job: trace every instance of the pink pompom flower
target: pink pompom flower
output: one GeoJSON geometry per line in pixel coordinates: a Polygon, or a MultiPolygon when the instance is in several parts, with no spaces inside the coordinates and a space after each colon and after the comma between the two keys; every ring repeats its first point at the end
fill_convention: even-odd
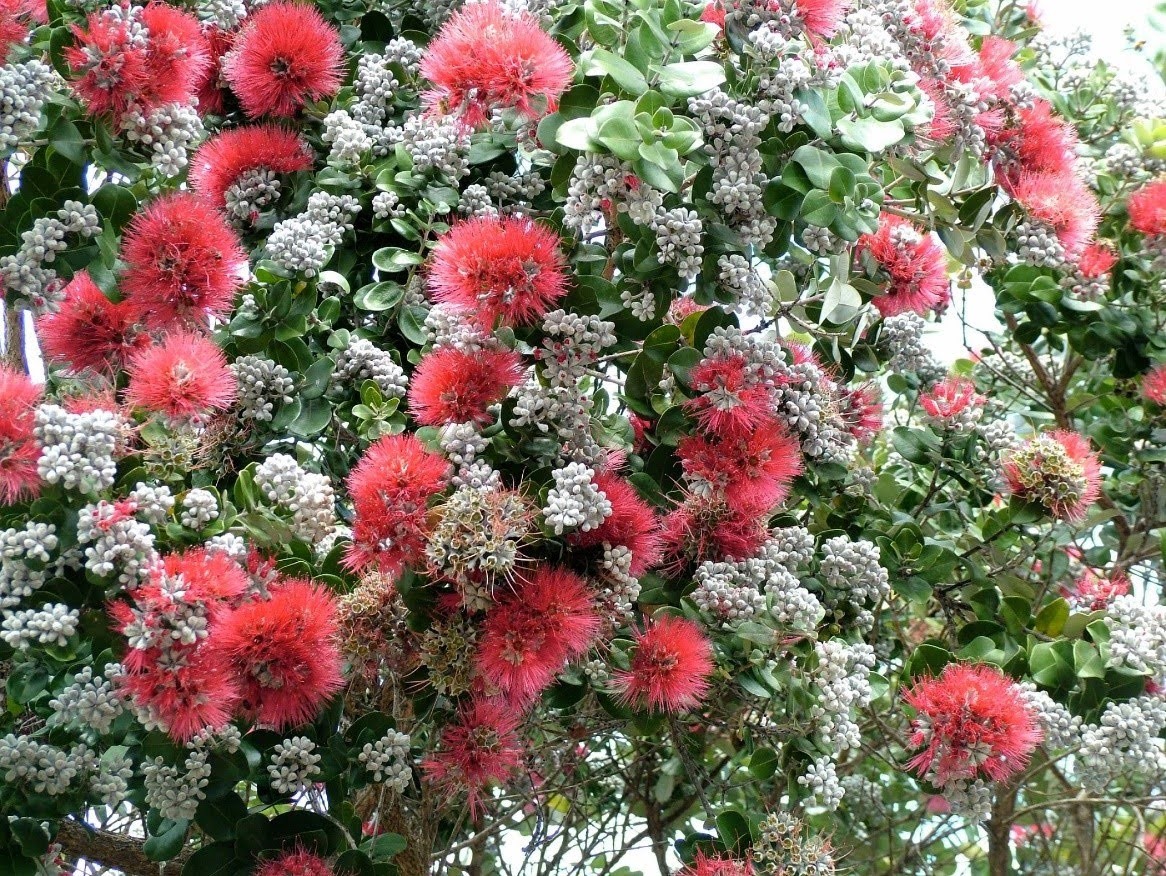
{"type": "Polygon", "coordinates": [[[1146,399],[1160,406],[1166,406],[1166,364],[1160,364],[1153,368],[1143,376],[1141,388],[1142,394],[1146,399]]]}
{"type": "Polygon", "coordinates": [[[614,674],[614,685],[626,703],[638,709],[676,713],[700,707],[709,689],[709,679],[715,667],[711,642],[697,624],[692,621],[670,615],[664,615],[655,620],[648,621],[644,629],[635,633],[635,650],[628,670],[620,670],[614,674]]]}
{"type": "Polygon", "coordinates": [[[570,83],[574,70],[570,57],[550,36],[543,32],[536,17],[525,11],[515,14],[494,0],[464,5],[450,17],[427,48],[421,63],[421,73],[434,84],[434,90],[427,95],[428,105],[440,114],[455,114],[469,127],[480,128],[487,122],[494,110],[513,109],[532,121],[555,109],[559,97],[570,83]]]}
{"type": "Polygon", "coordinates": [[[30,381],[26,376],[0,364],[0,504],[11,504],[25,497],[35,495],[39,490],[40,482],[37,466],[40,454],[40,449],[34,436],[35,414],[42,395],[41,389],[30,381]]]}
{"type": "Polygon", "coordinates": [[[133,351],[142,347],[149,337],[136,332],[131,308],[124,302],[112,302],[95,284],[87,272],[81,271],[75,275],[63,289],[63,299],[57,311],[46,314],[37,320],[37,333],[45,356],[49,361],[66,365],[74,372],[89,369],[101,372],[108,372],[119,368],[133,351]]]}
{"type": "Polygon", "coordinates": [[[122,287],[130,309],[152,329],[169,329],[181,324],[205,324],[210,316],[224,316],[230,311],[235,293],[242,283],[246,258],[237,236],[220,213],[208,203],[190,192],[174,192],[156,199],[133,219],[122,240],[122,257],[126,264],[122,287]]]}
{"type": "Polygon", "coordinates": [[[343,685],[342,660],[337,643],[337,604],[331,593],[321,586],[300,579],[288,579],[271,588],[270,600],[255,599],[233,610],[214,631],[212,645],[225,655],[238,681],[243,711],[258,722],[282,730],[312,721],[327,701],[343,685]]]}
{"type": "Polygon", "coordinates": [[[246,19],[223,63],[224,75],[250,119],[265,116],[290,117],[308,103],[335,95],[341,85],[344,67],[344,50],[337,30],[327,22],[314,6],[292,0],[276,0],[261,7],[246,19]]]}
{"type": "Polygon", "coordinates": [[[1035,714],[1025,699],[1023,690],[994,667],[949,664],[938,677],[922,679],[902,695],[904,701],[916,711],[908,743],[911,748],[920,750],[908,764],[919,775],[942,786],[954,781],[984,779],[997,782],[1005,780],[1022,770],[1042,736],[1035,714]]]}
{"type": "Polygon", "coordinates": [[[260,862],[255,871],[255,876],[334,876],[334,872],[327,860],[302,848],[286,851],[260,862]]]}
{"type": "Polygon", "coordinates": [[[555,232],[532,220],[520,217],[477,217],[456,225],[438,241],[428,273],[428,286],[436,301],[448,304],[490,328],[497,319],[509,325],[528,325],[540,318],[566,294],[565,264],[555,232]]]}
{"type": "Polygon", "coordinates": [[[950,296],[950,282],[947,272],[947,260],[945,252],[932,235],[922,233],[907,219],[889,214],[882,214],[877,232],[861,237],[858,244],[859,252],[868,255],[889,278],[886,294],[874,297],[873,302],[885,318],[911,312],[923,315],[946,304],[950,296]]]}
{"type": "Polygon", "coordinates": [[[1037,503],[1056,518],[1074,522],[1083,520],[1100,493],[1100,459],[1085,437],[1067,430],[1054,430],[1034,437],[1006,457],[1003,463],[1003,474],[1013,495],[1023,500],[1037,503]]]}
{"type": "Polygon", "coordinates": [[[504,592],[487,612],[478,642],[477,663],[479,671],[515,707],[522,708],[532,703],[569,661],[585,655],[599,631],[600,621],[595,609],[594,596],[584,580],[566,569],[543,566],[526,578],[517,580],[508,592],[504,592]]]}
{"type": "Polygon", "coordinates": [[[455,721],[444,728],[439,749],[421,765],[427,777],[448,792],[466,791],[471,814],[474,818],[481,812],[484,792],[491,784],[504,782],[517,771],[522,762],[522,747],[517,731],[521,714],[501,700],[478,699],[460,710],[455,721]]]}
{"type": "Polygon", "coordinates": [[[163,414],[174,419],[200,420],[211,412],[228,409],[236,397],[237,383],[221,349],[210,340],[191,332],[177,332],[168,335],[154,345],[133,355],[129,364],[129,384],[126,391],[126,402],[144,410],[163,414]]]}
{"type": "Polygon", "coordinates": [[[468,422],[483,424],[490,422],[489,408],[504,398],[511,389],[521,383],[524,375],[521,356],[513,351],[501,349],[485,349],[473,352],[446,347],[434,351],[422,358],[411,378],[409,389],[409,409],[418,424],[432,426],[468,422]]]}
{"type": "Polygon", "coordinates": [[[260,172],[284,174],[311,169],[313,162],[313,153],[306,141],[297,133],[277,124],[242,126],[221,131],[200,146],[191,163],[189,178],[194,191],[220,209],[225,208],[227,191],[245,175],[260,172]]]}
{"type": "Polygon", "coordinates": [[[387,574],[396,574],[407,564],[423,560],[430,530],[429,504],[447,485],[450,464],[443,458],[429,451],[412,435],[384,436],[372,445],[349,474],[347,484],[354,508],[353,538],[345,557],[345,565],[356,572],[372,566],[387,574]]]}

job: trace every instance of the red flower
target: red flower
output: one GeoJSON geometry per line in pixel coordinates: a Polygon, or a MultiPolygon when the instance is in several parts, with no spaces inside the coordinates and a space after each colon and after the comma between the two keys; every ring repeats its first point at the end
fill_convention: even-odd
{"type": "Polygon", "coordinates": [[[73,26],[75,44],[65,50],[65,57],[76,76],[72,84],[92,113],[122,115],[131,105],[146,111],[168,103],[186,103],[193,97],[209,63],[208,49],[197,19],[173,6],[163,3],[151,3],[138,11],[127,5],[90,13],[84,28],[73,26]],[[140,28],[135,27],[134,17],[139,17],[140,28]]]}
{"type": "Polygon", "coordinates": [[[239,682],[244,711],[258,722],[281,730],[310,722],[326,702],[343,684],[342,660],[337,643],[336,602],[329,591],[308,581],[294,579],[284,581],[272,588],[270,600],[255,600],[237,608],[214,630],[212,644],[226,656],[239,682]]]}
{"type": "Polygon", "coordinates": [[[770,388],[755,378],[749,371],[749,364],[742,354],[730,353],[703,359],[691,372],[690,378],[693,388],[701,394],[685,403],[684,408],[696,417],[702,428],[724,438],[739,438],[748,435],[772,419],[773,401],[770,388]]]}
{"type": "Polygon", "coordinates": [[[302,848],[298,848],[293,851],[285,852],[261,862],[255,871],[255,876],[333,876],[334,872],[326,860],[302,848]]]}
{"type": "Polygon", "coordinates": [[[677,454],[686,475],[710,486],[714,494],[722,498],[729,507],[772,508],[788,497],[790,485],[803,469],[799,442],[787,434],[776,421],[770,420],[768,424],[748,435],[737,439],[723,439],[702,435],[687,436],[678,443],[677,454]]]}
{"type": "Polygon", "coordinates": [[[126,402],[145,410],[161,413],[176,419],[198,419],[211,411],[228,409],[236,396],[236,381],[220,348],[208,339],[190,332],[179,332],[168,335],[155,345],[135,354],[129,364],[129,383],[126,393],[126,402]]]}
{"type": "Polygon", "coordinates": [[[122,240],[122,257],[127,264],[122,283],[129,307],[154,329],[168,329],[181,322],[205,323],[209,315],[222,316],[229,312],[236,291],[243,281],[242,270],[247,261],[235,234],[218,211],[190,192],[174,192],[156,199],[134,218],[122,240]]]}
{"type": "Polygon", "coordinates": [[[969,408],[983,406],[987,400],[976,392],[975,384],[971,380],[961,377],[948,377],[933,386],[919,397],[920,404],[929,417],[942,421],[952,420],[969,408]]]}
{"type": "Polygon", "coordinates": [[[245,21],[223,63],[224,74],[249,117],[274,116],[291,117],[307,103],[330,97],[340,89],[344,67],[344,51],[337,32],[313,6],[287,0],[278,0],[261,7],[245,21]]]}
{"type": "Polygon", "coordinates": [[[658,563],[662,554],[659,517],[651,506],[643,500],[628,481],[609,471],[598,471],[594,478],[595,485],[606,495],[613,512],[597,527],[586,532],[578,531],[569,534],[568,541],[574,546],[585,549],[598,547],[604,544],[629,548],[632,554],[630,574],[638,578],[658,563]]]}
{"type": "Polygon", "coordinates": [[[709,23],[716,25],[719,29],[724,30],[727,10],[721,0],[714,0],[705,5],[701,13],[700,20],[709,23]]]}
{"type": "Polygon", "coordinates": [[[663,615],[659,619],[647,622],[644,630],[635,634],[636,647],[629,670],[616,671],[613,681],[624,701],[635,708],[669,712],[681,712],[698,707],[709,688],[709,679],[715,667],[711,643],[697,624],[688,620],[670,615],[663,615]]]}
{"type": "Polygon", "coordinates": [[[1023,769],[1042,735],[1035,716],[1025,700],[1022,689],[994,667],[949,664],[938,677],[921,680],[902,696],[918,713],[911,723],[910,748],[922,749],[908,764],[919,775],[942,785],[954,780],[988,779],[997,782],[1005,780],[1023,769]]]}
{"type": "Polygon", "coordinates": [[[503,782],[516,772],[522,761],[521,742],[516,732],[519,722],[519,713],[503,702],[490,700],[478,700],[460,710],[455,722],[445,727],[441,736],[441,749],[421,764],[428,777],[449,791],[466,789],[471,816],[476,819],[481,811],[483,791],[493,782],[503,782]]]}
{"type": "Polygon", "coordinates": [[[1102,241],[1090,245],[1083,251],[1077,263],[1077,268],[1081,275],[1090,279],[1095,279],[1109,275],[1118,262],[1118,255],[1110,243],[1102,241]]]}
{"type": "Polygon", "coordinates": [[[1060,174],[1023,174],[1011,194],[1030,216],[1048,225],[1055,233],[1065,252],[1065,258],[1070,261],[1078,259],[1093,237],[1099,222],[1099,207],[1096,197],[1077,176],[1060,174]]]}
{"type": "Polygon", "coordinates": [[[28,3],[24,0],[0,0],[0,64],[5,63],[9,60],[10,51],[13,46],[23,44],[30,32],[32,15],[28,3]]]}
{"type": "Polygon", "coordinates": [[[1141,389],[1144,397],[1148,400],[1160,406],[1166,406],[1166,364],[1161,364],[1156,366],[1143,376],[1141,389]]]}
{"type": "Polygon", "coordinates": [[[1032,107],[1019,110],[1019,126],[1004,131],[995,139],[1003,149],[1008,160],[1000,167],[1007,181],[1015,183],[1025,174],[1047,174],[1059,177],[1072,177],[1077,175],[1077,156],[1078,138],[1073,128],[1054,113],[1051,105],[1045,100],[1035,100],[1032,107]]]}
{"type": "Polygon", "coordinates": [[[63,289],[64,298],[57,312],[44,315],[37,322],[37,333],[45,357],[51,361],[68,365],[72,371],[81,371],[87,368],[105,372],[117,369],[132,351],[141,347],[146,338],[135,332],[133,317],[127,304],[113,302],[97,287],[86,271],[81,271],[63,289]]]}
{"type": "Polygon", "coordinates": [[[512,706],[522,708],[532,703],[569,661],[585,655],[599,631],[600,621],[595,611],[594,597],[584,580],[566,569],[543,566],[528,578],[521,579],[490,608],[482,625],[477,654],[477,663],[480,673],[500,690],[512,706]]]}
{"type": "Polygon", "coordinates": [[[947,273],[947,259],[944,250],[932,235],[921,233],[909,220],[889,214],[882,214],[877,233],[862,236],[859,241],[859,251],[868,255],[890,277],[886,294],[874,297],[873,302],[885,318],[908,312],[923,315],[946,304],[950,296],[950,283],[947,273]]]}
{"type": "Polygon", "coordinates": [[[435,90],[426,96],[428,103],[440,112],[457,114],[469,127],[481,128],[495,109],[513,109],[530,119],[536,119],[556,108],[558,98],[570,83],[575,68],[568,55],[551,37],[541,30],[537,19],[528,12],[513,13],[492,0],[465,5],[451,16],[428,47],[421,63],[421,73],[435,84],[435,90]]]}
{"type": "Polygon", "coordinates": [[[429,288],[436,301],[449,304],[489,327],[499,318],[506,324],[527,325],[543,316],[566,292],[565,264],[558,247],[558,237],[554,232],[531,220],[519,217],[477,217],[454,226],[437,244],[428,276],[429,288]]]}
{"type": "Polygon", "coordinates": [[[222,61],[233,44],[235,33],[210,24],[204,28],[204,37],[207,45],[209,62],[197,89],[197,105],[200,113],[222,115],[227,92],[222,77],[222,61]]]}
{"type": "Polygon", "coordinates": [[[849,432],[857,441],[866,442],[874,438],[883,428],[883,408],[878,387],[872,381],[855,387],[849,387],[840,389],[841,414],[849,432]]]}
{"type": "Polygon", "coordinates": [[[1076,433],[1063,430],[1054,430],[1035,437],[1020,448],[1011,452],[1002,465],[1003,473],[1014,496],[1043,506],[1054,517],[1070,521],[1081,521],[1100,493],[1100,463],[1097,453],[1091,449],[1088,439],[1076,433]]]}
{"type": "Polygon", "coordinates": [[[768,537],[767,525],[772,507],[738,500],[731,505],[722,497],[703,498],[689,495],[684,502],[671,511],[662,523],[661,542],[666,572],[672,576],[681,574],[689,564],[722,559],[740,560],[755,556],[768,537]]]}
{"type": "Polygon", "coordinates": [[[1072,594],[1076,602],[1087,607],[1091,611],[1103,611],[1116,598],[1130,593],[1131,587],[1129,580],[1121,570],[1116,570],[1107,577],[1100,575],[1091,569],[1086,568],[1076,580],[1072,594]]]}
{"type": "Polygon", "coordinates": [[[1143,186],[1130,195],[1127,204],[1131,227],[1144,234],[1152,236],[1166,234],[1166,179],[1159,179],[1143,186]]]}
{"type": "Polygon", "coordinates": [[[797,0],[796,5],[797,14],[800,18],[806,30],[811,36],[828,38],[833,36],[850,5],[850,0],[797,0]]]}
{"type": "Polygon", "coordinates": [[[389,575],[398,573],[404,565],[424,558],[429,527],[428,502],[445,488],[449,465],[442,457],[430,452],[412,435],[385,436],[371,445],[348,476],[347,484],[354,508],[353,537],[345,558],[345,564],[355,572],[372,565],[389,575]]]}
{"type": "Polygon", "coordinates": [[[693,863],[682,870],[676,876],[751,876],[754,872],[751,863],[747,860],[741,861],[722,856],[708,857],[702,851],[698,849],[693,863]]]}
{"type": "Polygon", "coordinates": [[[261,170],[284,174],[310,169],[313,163],[312,149],[300,135],[277,125],[270,124],[238,127],[222,131],[205,142],[197,151],[192,161],[189,176],[191,185],[196,192],[219,208],[224,207],[227,189],[247,172],[261,170]]]}
{"type": "Polygon", "coordinates": [[[410,380],[409,395],[410,412],[419,424],[430,426],[468,422],[483,424],[490,422],[489,407],[503,399],[512,388],[523,381],[522,357],[514,351],[491,349],[469,352],[447,347],[431,352],[420,361],[410,380]]]}
{"type": "MultiPolygon", "coordinates": [[[[128,637],[130,646],[121,660],[127,671],[119,684],[135,705],[164,726],[173,738],[184,742],[204,728],[223,726],[230,718],[240,692],[224,654],[211,639],[217,624],[251,585],[246,573],[223,552],[197,550],[166,557],[163,563],[152,570],[146,583],[129,592],[133,605],[118,601],[109,608],[117,630],[128,637]],[[201,626],[189,623],[192,617],[202,620],[201,626]]],[[[137,511],[131,500],[105,506],[100,525],[109,526],[137,511]]]]}
{"type": "MultiPolygon", "coordinates": [[[[1012,89],[1025,81],[1024,72],[1013,59],[1018,49],[1016,44],[1008,40],[997,36],[990,35],[983,38],[979,52],[979,71],[992,87],[989,93],[998,100],[1010,102],[1012,89]]],[[[982,79],[980,85],[982,91],[988,91],[982,79]]]]}
{"type": "Polygon", "coordinates": [[[37,468],[40,450],[33,434],[36,408],[41,399],[41,390],[24,375],[0,364],[0,504],[11,504],[26,496],[35,495],[39,490],[40,481],[37,468]]]}

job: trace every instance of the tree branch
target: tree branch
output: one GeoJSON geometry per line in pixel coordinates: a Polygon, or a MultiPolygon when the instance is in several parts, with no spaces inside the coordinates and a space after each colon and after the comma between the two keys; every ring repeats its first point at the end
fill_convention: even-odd
{"type": "Polygon", "coordinates": [[[82,858],[106,868],[121,870],[127,876],[180,876],[183,865],[192,851],[186,848],[173,860],[163,863],[152,861],[143,852],[144,840],[89,826],[69,817],[61,821],[55,840],[61,846],[63,855],[73,863],[82,858]]]}

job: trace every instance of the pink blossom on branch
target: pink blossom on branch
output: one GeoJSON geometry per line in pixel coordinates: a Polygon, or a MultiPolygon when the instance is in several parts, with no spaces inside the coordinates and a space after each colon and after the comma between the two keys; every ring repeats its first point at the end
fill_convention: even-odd
{"type": "Polygon", "coordinates": [[[947,272],[947,257],[945,251],[932,235],[920,232],[911,221],[891,214],[882,214],[877,233],[862,236],[858,243],[858,251],[869,256],[889,278],[886,294],[874,297],[873,302],[885,318],[909,312],[923,315],[947,304],[950,297],[950,282],[947,272]]]}
{"type": "Polygon", "coordinates": [[[675,713],[692,710],[700,706],[709,688],[709,679],[715,668],[712,644],[700,627],[692,621],[670,615],[647,621],[644,629],[635,633],[635,647],[629,669],[617,671],[612,679],[624,702],[637,709],[675,713]]]}
{"type": "Polygon", "coordinates": [[[224,75],[250,119],[266,116],[291,117],[306,104],[334,95],[341,86],[344,68],[344,51],[337,29],[327,22],[315,7],[295,0],[278,0],[261,7],[246,19],[222,65],[224,75]]]}
{"type": "Polygon", "coordinates": [[[146,411],[163,414],[171,418],[196,421],[215,411],[227,410],[236,397],[237,384],[221,349],[205,337],[188,332],[176,332],[166,336],[154,345],[133,355],[128,366],[130,380],[126,392],[127,403],[146,411]]]}
{"type": "Polygon", "coordinates": [[[100,372],[111,372],[121,367],[132,352],[150,341],[148,336],[137,332],[130,306],[125,302],[114,302],[99,289],[85,270],[74,276],[63,290],[63,299],[57,311],[46,314],[37,320],[37,332],[46,360],[65,365],[75,372],[90,369],[100,372]]]}
{"type": "Polygon", "coordinates": [[[1013,495],[1023,500],[1038,503],[1052,516],[1075,523],[1083,520],[1100,493],[1100,460],[1087,439],[1076,433],[1064,430],[1054,430],[1035,437],[1008,455],[1003,462],[1003,474],[1013,495]]]}
{"type": "Polygon", "coordinates": [[[11,504],[23,498],[34,495],[39,491],[40,483],[37,467],[40,449],[34,436],[35,413],[42,396],[41,388],[35,385],[25,376],[5,366],[0,366],[0,504],[11,504]]]}
{"type": "Polygon", "coordinates": [[[1000,782],[1022,770],[1042,736],[1035,714],[1026,702],[1022,689],[994,667],[949,664],[938,677],[922,679],[902,695],[904,701],[915,710],[908,746],[919,751],[908,764],[917,774],[941,785],[954,781],[982,779],[1000,782]]]}
{"type": "Polygon", "coordinates": [[[479,3],[467,4],[452,15],[427,48],[421,63],[421,73],[434,84],[434,90],[427,95],[427,102],[436,113],[457,115],[470,128],[481,128],[495,109],[512,109],[532,120],[556,108],[558,98],[570,83],[574,70],[570,57],[539,25],[538,20],[530,12],[513,13],[494,0],[479,3]]]}
{"type": "Polygon", "coordinates": [[[448,347],[431,352],[422,359],[411,377],[408,396],[410,413],[419,424],[433,426],[467,422],[485,424],[491,421],[489,408],[503,399],[510,390],[521,383],[524,375],[521,356],[513,351],[501,349],[487,349],[471,352],[448,347]]]}
{"type": "Polygon", "coordinates": [[[421,764],[426,776],[448,793],[466,792],[472,816],[476,817],[482,810],[484,793],[491,784],[504,782],[516,772],[522,763],[521,742],[517,733],[519,713],[501,701],[480,699],[462,707],[454,721],[442,730],[439,750],[421,764]]]}

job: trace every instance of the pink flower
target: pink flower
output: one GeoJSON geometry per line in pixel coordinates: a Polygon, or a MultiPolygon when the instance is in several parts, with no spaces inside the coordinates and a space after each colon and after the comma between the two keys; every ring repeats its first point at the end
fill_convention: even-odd
{"type": "Polygon", "coordinates": [[[702,850],[698,849],[692,864],[680,871],[676,876],[751,876],[754,872],[752,866],[748,860],[735,860],[729,857],[720,856],[708,857],[702,850]]]}
{"type": "Polygon", "coordinates": [[[1153,236],[1166,234],[1166,179],[1159,179],[1144,185],[1129,196],[1127,206],[1131,227],[1146,235],[1153,236]]]}
{"type": "Polygon", "coordinates": [[[1018,126],[1003,131],[994,141],[996,146],[1003,150],[1005,161],[999,166],[1007,184],[1015,184],[1025,175],[1046,175],[1059,178],[1077,176],[1077,156],[1078,138],[1074,129],[1055,114],[1048,101],[1037,99],[1032,106],[1018,110],[1018,126]]]}
{"type": "Polygon", "coordinates": [[[913,312],[923,315],[946,304],[950,296],[950,283],[947,273],[947,260],[945,252],[932,235],[921,233],[909,220],[889,214],[882,214],[877,233],[861,236],[858,246],[859,252],[868,255],[889,278],[886,294],[874,297],[873,302],[885,318],[908,312],[913,312]]]}
{"type": "Polygon", "coordinates": [[[243,281],[242,270],[247,261],[236,235],[216,209],[190,192],[172,192],[152,202],[133,219],[122,240],[122,257],[127,266],[121,283],[129,307],[153,329],[168,329],[182,323],[206,323],[208,316],[224,316],[230,311],[235,293],[243,281]]]}
{"type": "Polygon", "coordinates": [[[796,9],[805,29],[812,37],[823,37],[828,38],[834,35],[844,15],[851,4],[851,0],[797,0],[796,9]]]}
{"type": "Polygon", "coordinates": [[[596,472],[594,479],[596,485],[606,496],[612,507],[612,512],[599,526],[585,532],[575,531],[568,536],[568,541],[574,546],[585,549],[598,548],[605,543],[614,547],[626,547],[632,552],[630,574],[638,578],[657,564],[661,558],[660,520],[654,509],[642,499],[633,486],[623,478],[609,471],[596,472]]]}
{"type": "Polygon", "coordinates": [[[40,455],[40,449],[33,434],[36,408],[41,400],[42,391],[24,375],[0,364],[0,504],[10,504],[39,492],[40,482],[37,466],[40,455]]]}
{"type": "Polygon", "coordinates": [[[140,9],[140,22],[144,32],[137,34],[130,21],[128,3],[117,10],[101,10],[90,14],[84,27],[72,26],[75,44],[65,49],[65,57],[74,72],[73,87],[94,115],[111,114],[118,118],[131,107],[150,110],[169,103],[190,102],[209,64],[208,49],[196,18],[166,3],[153,2],[140,9]]]}
{"type": "Polygon", "coordinates": [[[428,778],[450,792],[466,790],[472,818],[477,818],[482,809],[484,792],[491,783],[505,781],[517,771],[522,761],[521,742],[516,732],[519,722],[519,712],[500,701],[480,699],[461,709],[455,721],[443,729],[440,749],[420,765],[428,778]]]}
{"type": "Polygon", "coordinates": [[[1057,174],[1023,173],[1010,192],[1030,217],[1047,225],[1055,234],[1064,250],[1066,260],[1077,260],[1091,241],[1099,223],[1100,209],[1095,195],[1077,175],[1057,174]]]}
{"type": "Polygon", "coordinates": [[[310,169],[313,163],[312,149],[298,133],[273,124],[246,126],[224,130],[209,139],[198,149],[191,163],[189,177],[191,185],[196,192],[220,209],[224,208],[226,191],[246,173],[260,171],[284,174],[310,169]]]}
{"type": "MultiPolygon", "coordinates": [[[[134,704],[167,729],[174,739],[185,742],[205,727],[222,727],[230,718],[240,693],[225,654],[211,641],[217,625],[249,588],[250,581],[239,565],[222,552],[198,550],[166,557],[163,563],[152,569],[146,583],[128,592],[133,604],[120,601],[109,606],[115,628],[130,640],[122,661],[126,671],[119,684],[134,704]],[[190,617],[204,618],[206,636],[200,637],[189,622],[190,617]]],[[[116,503],[102,503],[98,506],[99,526],[108,527],[138,510],[131,499],[116,503]]]]}
{"type": "Polygon", "coordinates": [[[908,764],[919,775],[942,785],[954,781],[980,778],[1000,782],[1021,771],[1042,736],[1036,718],[1024,697],[1023,690],[994,667],[949,664],[938,677],[920,680],[902,696],[904,701],[916,710],[908,743],[912,749],[922,749],[908,764]]]}
{"type": "Polygon", "coordinates": [[[528,325],[540,318],[566,294],[565,262],[558,248],[558,237],[553,231],[531,220],[520,217],[477,217],[456,225],[440,239],[435,249],[428,277],[429,288],[436,301],[449,304],[490,328],[496,320],[513,325],[528,325]]]}
{"type": "Polygon", "coordinates": [[[496,109],[512,109],[533,120],[556,108],[558,98],[570,83],[575,68],[566,52],[540,28],[538,20],[528,12],[514,13],[493,0],[463,6],[450,17],[427,48],[421,63],[421,73],[436,86],[427,97],[428,104],[441,114],[456,114],[468,127],[481,128],[496,109]]]}
{"type": "Polygon", "coordinates": [[[188,332],[177,332],[166,336],[156,344],[133,355],[129,364],[129,384],[126,391],[126,402],[141,409],[164,414],[175,419],[199,420],[212,411],[229,409],[236,395],[237,387],[235,378],[221,349],[207,338],[188,332]]]}
{"type": "Polygon", "coordinates": [[[533,702],[570,660],[584,656],[599,631],[600,621],[595,611],[594,597],[584,580],[562,568],[541,566],[530,577],[518,580],[508,592],[504,591],[487,613],[481,627],[477,655],[478,670],[517,708],[523,708],[533,702]]]}
{"type": "Polygon", "coordinates": [[[133,315],[125,302],[112,302],[95,284],[85,270],[75,275],[63,290],[64,299],[57,311],[46,314],[37,320],[37,332],[45,357],[50,361],[67,364],[73,372],[89,369],[101,372],[110,372],[119,368],[129,355],[148,341],[148,337],[135,332],[133,315]]]}
{"type": "Polygon", "coordinates": [[[1082,521],[1100,493],[1100,460],[1087,439],[1073,432],[1056,429],[1033,438],[1020,448],[1011,452],[1003,462],[1003,473],[1013,495],[1023,500],[1039,504],[1054,517],[1070,521],[1082,521]]]}
{"type": "Polygon", "coordinates": [[[681,575],[692,563],[727,559],[740,560],[755,556],[768,537],[767,523],[773,506],[755,504],[739,499],[730,506],[723,497],[702,497],[687,495],[685,500],[668,514],[662,523],[661,538],[665,571],[671,576],[681,575]]]}
{"type": "Polygon", "coordinates": [[[1090,611],[1103,611],[1116,598],[1130,593],[1131,587],[1129,580],[1121,570],[1116,570],[1107,577],[1100,575],[1092,569],[1087,568],[1076,579],[1072,595],[1075,602],[1085,607],[1090,611]]]}
{"type": "Polygon", "coordinates": [[[851,435],[860,442],[867,442],[874,438],[883,428],[883,408],[879,388],[872,382],[868,382],[855,387],[847,387],[841,389],[841,415],[851,435]]]}
{"type": "Polygon", "coordinates": [[[227,91],[222,80],[222,60],[233,44],[234,33],[213,25],[207,25],[204,29],[204,37],[206,41],[209,63],[201,78],[197,91],[197,105],[200,113],[220,115],[223,113],[227,91]]]}
{"type": "Polygon", "coordinates": [[[290,852],[286,851],[265,860],[261,860],[255,871],[255,876],[333,876],[334,872],[326,860],[302,848],[298,848],[290,852]]]}
{"type": "Polygon", "coordinates": [[[748,362],[742,354],[728,353],[705,358],[692,369],[690,379],[693,389],[701,393],[684,404],[685,409],[695,417],[702,428],[725,438],[745,437],[773,419],[773,401],[770,388],[750,373],[748,362]]]}
{"type": "Polygon", "coordinates": [[[450,464],[440,456],[430,452],[412,435],[385,436],[370,446],[348,476],[347,486],[353,501],[355,516],[352,541],[345,558],[345,565],[354,571],[360,571],[371,565],[388,574],[397,574],[406,564],[416,562],[424,558],[430,525],[428,515],[429,502],[445,488],[450,464]]]}
{"type": "Polygon", "coordinates": [[[312,721],[327,701],[343,685],[342,660],[337,644],[337,603],[329,590],[308,581],[289,578],[272,587],[269,600],[256,599],[235,609],[214,630],[211,645],[225,656],[238,680],[243,711],[258,722],[282,730],[312,721]]]}
{"type": "Polygon", "coordinates": [[[501,349],[484,349],[472,353],[447,347],[433,351],[422,359],[411,377],[409,389],[409,406],[411,414],[419,424],[431,426],[468,422],[483,424],[490,423],[489,407],[502,400],[512,388],[520,384],[524,375],[522,358],[517,352],[501,349]]]}
{"type": "Polygon", "coordinates": [[[224,75],[250,119],[265,116],[291,117],[307,103],[330,97],[336,93],[341,85],[344,68],[344,50],[337,30],[312,6],[292,0],[277,0],[261,7],[246,19],[223,63],[224,75]]]}
{"type": "Polygon", "coordinates": [[[8,63],[11,47],[24,43],[30,33],[33,22],[27,2],[23,0],[0,0],[0,64],[8,63]]]}
{"type": "Polygon", "coordinates": [[[664,614],[659,619],[647,622],[644,630],[635,634],[636,647],[628,670],[620,670],[614,674],[614,684],[624,701],[635,708],[676,713],[698,708],[709,689],[709,679],[715,668],[712,645],[699,626],[690,620],[664,614]]]}
{"type": "Polygon", "coordinates": [[[1166,406],[1166,364],[1160,364],[1153,368],[1143,376],[1141,389],[1144,397],[1148,400],[1160,406],[1166,406]]]}
{"type": "Polygon", "coordinates": [[[919,401],[924,410],[931,419],[944,423],[955,420],[967,410],[983,407],[987,399],[976,392],[975,384],[969,378],[949,376],[920,395],[919,401]]]}
{"type": "Polygon", "coordinates": [[[771,509],[787,497],[793,480],[804,470],[799,441],[788,435],[776,420],[770,420],[767,425],[741,438],[720,440],[702,434],[687,436],[678,443],[677,455],[687,476],[707,485],[731,507],[764,508],[771,509]]]}
{"type": "Polygon", "coordinates": [[[1111,243],[1100,241],[1086,247],[1077,263],[1077,270],[1086,278],[1094,279],[1108,276],[1116,265],[1118,261],[1118,256],[1111,243]]]}
{"type": "Polygon", "coordinates": [[[1142,838],[1144,851],[1148,860],[1146,872],[1147,876],[1166,876],[1166,834],[1160,833],[1156,835],[1150,832],[1145,832],[1142,838]]]}

